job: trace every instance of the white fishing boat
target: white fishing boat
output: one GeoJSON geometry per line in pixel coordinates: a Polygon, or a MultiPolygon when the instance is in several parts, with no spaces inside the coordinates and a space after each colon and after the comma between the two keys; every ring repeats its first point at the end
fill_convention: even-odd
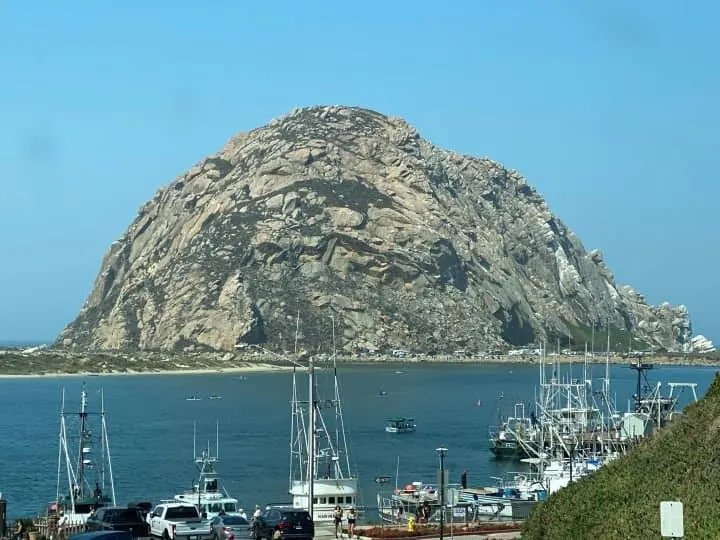
{"type": "Polygon", "coordinates": [[[84,383],[81,390],[80,411],[75,413],[66,412],[65,392],[63,388],[60,418],[58,469],[56,499],[54,510],[58,514],[60,527],[84,525],[88,517],[96,508],[116,504],[115,488],[104,406],[104,395],[101,388],[100,393],[101,408],[99,412],[90,412],[88,408],[88,393],[84,383]],[[100,433],[95,437],[91,430],[89,421],[91,417],[99,418],[100,433]],[[77,427],[77,435],[72,434],[71,427],[77,427]]]}
{"type": "Polygon", "coordinates": [[[238,514],[240,510],[237,499],[230,496],[222,483],[222,480],[215,467],[219,461],[219,425],[216,425],[216,451],[213,457],[209,445],[198,455],[196,451],[195,434],[193,440],[193,453],[198,475],[198,481],[191,489],[183,493],[175,495],[172,502],[188,502],[196,505],[204,513],[208,519],[212,519],[222,512],[229,514],[238,514]]]}
{"type": "Polygon", "coordinates": [[[389,433],[410,433],[416,431],[416,424],[414,418],[400,417],[389,418],[385,427],[385,431],[389,433]]]}
{"type": "MultiPolygon", "coordinates": [[[[358,478],[352,471],[344,423],[335,355],[332,356],[332,389],[329,398],[322,400],[319,395],[314,357],[309,357],[307,371],[307,396],[304,400],[300,397],[297,367],[293,369],[292,382],[291,425],[291,458],[289,488],[293,508],[312,509],[312,518],[316,523],[333,522],[333,508],[338,505],[346,510],[353,506],[359,511],[359,499],[358,478]],[[330,410],[332,414],[323,415],[323,409],[330,410]]],[[[334,323],[333,319],[333,345],[334,341],[334,323]]]]}

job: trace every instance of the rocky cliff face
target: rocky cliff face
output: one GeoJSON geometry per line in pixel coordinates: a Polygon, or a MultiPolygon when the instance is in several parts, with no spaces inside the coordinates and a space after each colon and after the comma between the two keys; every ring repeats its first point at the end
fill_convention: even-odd
{"type": "Polygon", "coordinates": [[[59,346],[98,349],[232,349],[240,343],[264,343],[279,350],[294,348],[296,312],[300,313],[303,346],[310,348],[329,344],[332,314],[337,324],[338,346],[346,350],[409,348],[420,351],[483,350],[507,344],[520,345],[568,335],[581,342],[593,325],[628,331],[654,345],[679,348],[690,342],[691,330],[685,307],[651,306],[631,288],[617,286],[599,251],[586,252],[580,240],[552,214],[544,200],[518,173],[490,160],[464,156],[432,146],[404,121],[359,108],[317,107],[297,110],[258,129],[235,137],[217,154],[198,163],[144,205],[123,237],[111,245],[86,305],[58,339],[59,346]]]}

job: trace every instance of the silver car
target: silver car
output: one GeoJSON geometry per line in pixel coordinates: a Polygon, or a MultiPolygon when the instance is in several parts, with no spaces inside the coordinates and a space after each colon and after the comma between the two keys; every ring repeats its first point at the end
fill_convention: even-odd
{"type": "Polygon", "coordinates": [[[249,540],[253,538],[252,527],[246,518],[235,515],[218,515],[211,520],[211,534],[212,540],[249,540]]]}

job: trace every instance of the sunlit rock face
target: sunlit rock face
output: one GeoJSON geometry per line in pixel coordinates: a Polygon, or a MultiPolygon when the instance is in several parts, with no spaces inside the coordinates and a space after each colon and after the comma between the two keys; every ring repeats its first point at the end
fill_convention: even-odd
{"type": "Polygon", "coordinates": [[[300,109],[248,133],[237,135],[217,154],[202,160],[143,205],[126,233],[108,249],[90,296],[76,319],[60,335],[57,346],[102,349],[230,350],[242,343],[261,343],[278,350],[292,350],[299,311],[303,345],[318,348],[330,346],[331,314],[336,322],[338,348],[350,351],[401,347],[419,351],[485,350],[506,345],[522,345],[577,333],[594,325],[627,330],[654,346],[677,349],[688,345],[692,332],[685,307],[651,306],[629,287],[618,287],[599,250],[587,252],[579,239],[553,214],[541,196],[518,173],[488,159],[465,156],[434,146],[403,120],[360,108],[315,107],[300,109]]]}

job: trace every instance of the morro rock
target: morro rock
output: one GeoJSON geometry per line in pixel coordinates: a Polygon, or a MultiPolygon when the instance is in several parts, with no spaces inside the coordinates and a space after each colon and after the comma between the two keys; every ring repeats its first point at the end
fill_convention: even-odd
{"type": "Polygon", "coordinates": [[[578,343],[587,338],[591,326],[627,331],[650,345],[676,349],[690,344],[691,331],[687,309],[664,304],[655,308],[629,287],[618,286],[599,251],[586,251],[581,242],[549,209],[542,197],[518,173],[490,160],[461,155],[433,146],[404,121],[364,109],[345,107],[302,108],[261,128],[233,137],[219,153],[207,158],[162,189],[142,207],[127,232],[110,246],[90,295],[78,316],[59,336],[57,346],[102,349],[230,350],[243,343],[262,343],[277,350],[293,350],[296,313],[300,313],[303,347],[329,347],[332,315],[336,323],[338,347],[347,351],[406,347],[418,351],[486,350],[505,345],[521,345],[570,336],[578,343]]]}

